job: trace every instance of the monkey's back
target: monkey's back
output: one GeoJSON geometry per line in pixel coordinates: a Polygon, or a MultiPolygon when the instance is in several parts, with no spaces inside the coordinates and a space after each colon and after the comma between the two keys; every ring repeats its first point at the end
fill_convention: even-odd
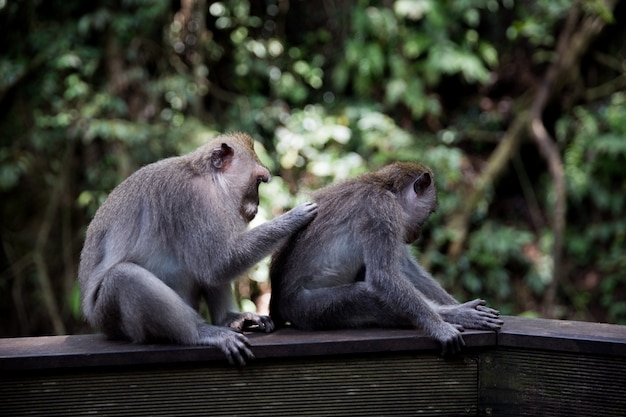
{"type": "Polygon", "coordinates": [[[84,311],[91,311],[90,303],[98,289],[103,275],[111,266],[123,262],[132,262],[151,270],[160,270],[159,278],[170,286],[186,268],[187,263],[210,263],[211,254],[197,254],[192,249],[203,247],[202,239],[212,236],[206,232],[211,206],[208,193],[199,193],[193,189],[193,172],[187,168],[187,162],[184,156],[165,159],[145,166],[136,171],[116,187],[97,211],[88,228],[79,266],[79,282],[83,296],[84,311]],[[185,239],[184,245],[180,244],[179,239],[185,239]],[[182,247],[187,248],[187,252],[180,251],[182,247]]]}
{"type": "Polygon", "coordinates": [[[270,267],[270,275],[272,290],[270,313],[278,324],[284,323],[282,311],[289,310],[292,302],[301,291],[347,284],[361,279],[364,272],[364,248],[373,243],[369,241],[379,235],[393,235],[398,233],[398,225],[402,221],[396,217],[400,210],[396,195],[370,179],[370,175],[366,175],[323,188],[313,193],[313,197],[318,206],[318,214],[313,221],[291,237],[274,255],[270,267]]]}

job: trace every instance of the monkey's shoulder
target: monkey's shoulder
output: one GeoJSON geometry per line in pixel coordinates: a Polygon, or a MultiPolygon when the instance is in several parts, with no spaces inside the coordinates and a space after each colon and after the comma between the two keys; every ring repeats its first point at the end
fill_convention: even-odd
{"type": "Polygon", "coordinates": [[[165,198],[174,200],[184,198],[184,194],[194,193],[194,183],[195,176],[184,157],[171,157],[144,166],[132,174],[113,190],[112,194],[123,194],[126,199],[131,195],[137,195],[143,197],[150,195],[157,199],[161,198],[165,198]]]}
{"type": "Polygon", "coordinates": [[[400,207],[397,194],[389,190],[372,183],[361,181],[357,179],[342,183],[319,190],[312,195],[314,199],[320,208],[320,213],[331,212],[335,215],[340,212],[348,213],[353,217],[356,215],[368,215],[378,217],[383,211],[397,211],[400,207]]]}
{"type": "Polygon", "coordinates": [[[316,240],[324,239],[335,242],[343,240],[339,237],[347,237],[357,245],[364,237],[368,240],[385,239],[389,236],[401,234],[403,221],[402,215],[403,211],[396,195],[390,191],[367,185],[346,189],[346,192],[341,192],[342,188],[326,189],[314,197],[318,205],[318,215],[303,233],[307,240],[311,239],[316,240]]]}

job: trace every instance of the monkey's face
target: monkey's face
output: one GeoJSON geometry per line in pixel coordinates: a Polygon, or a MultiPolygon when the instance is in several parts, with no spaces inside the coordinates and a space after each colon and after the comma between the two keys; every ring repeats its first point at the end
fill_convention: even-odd
{"type": "Polygon", "coordinates": [[[420,236],[422,226],[431,213],[435,211],[437,207],[437,195],[434,180],[434,175],[429,171],[425,170],[417,173],[412,182],[404,191],[401,200],[402,205],[405,211],[406,227],[406,232],[405,241],[410,244],[420,236]]]}
{"type": "Polygon", "coordinates": [[[259,199],[259,185],[264,182],[268,182],[270,179],[270,174],[267,168],[262,165],[257,161],[255,161],[251,177],[248,182],[241,202],[240,211],[241,215],[249,222],[254,219],[258,211],[259,199]]]}

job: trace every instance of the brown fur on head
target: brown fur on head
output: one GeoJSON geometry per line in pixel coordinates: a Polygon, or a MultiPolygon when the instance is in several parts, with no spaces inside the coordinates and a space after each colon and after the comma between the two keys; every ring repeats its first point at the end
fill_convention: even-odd
{"type": "Polygon", "coordinates": [[[406,235],[404,240],[408,243],[413,242],[419,238],[423,224],[430,214],[437,209],[437,194],[433,172],[427,167],[421,164],[412,162],[395,162],[377,171],[367,174],[363,177],[366,181],[391,192],[398,196],[398,200],[404,209],[406,235]]]}
{"type": "Polygon", "coordinates": [[[254,140],[245,133],[237,132],[218,136],[191,154],[191,168],[196,176],[210,176],[219,189],[230,196],[235,195],[240,198],[239,212],[247,222],[251,221],[256,215],[258,209],[259,199],[258,187],[261,183],[270,181],[270,174],[268,170],[260,161],[254,150],[254,140]]]}
{"type": "Polygon", "coordinates": [[[416,177],[423,173],[427,173],[434,179],[434,175],[430,169],[422,164],[411,162],[395,162],[383,168],[368,175],[371,176],[371,182],[373,182],[380,186],[393,192],[403,189],[408,185],[415,181],[416,177]]]}

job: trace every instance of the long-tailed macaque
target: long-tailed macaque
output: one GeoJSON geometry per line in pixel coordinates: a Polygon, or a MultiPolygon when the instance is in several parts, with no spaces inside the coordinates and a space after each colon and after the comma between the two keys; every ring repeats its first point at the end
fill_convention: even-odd
{"type": "Polygon", "coordinates": [[[273,257],[270,269],[272,292],[270,314],[278,327],[287,323],[302,329],[329,329],[372,326],[385,327],[414,327],[423,329],[442,344],[443,353],[457,353],[464,344],[460,331],[466,328],[496,330],[503,324],[497,311],[487,307],[482,299],[461,304],[445,291],[410,255],[408,244],[416,240],[427,217],[436,209],[437,200],[433,174],[428,168],[416,163],[394,163],[380,170],[316,191],[314,198],[318,205],[318,215],[312,222],[291,237],[273,257]]]}
{"type": "Polygon", "coordinates": [[[306,203],[260,226],[247,230],[247,225],[256,216],[259,200],[258,185],[270,179],[269,171],[260,162],[253,148],[253,140],[246,134],[234,133],[219,136],[191,153],[162,160],[141,168],[114,189],[96,213],[88,229],[80,260],[79,275],[83,313],[89,323],[110,337],[138,342],[168,342],[181,344],[217,346],[225,353],[229,361],[241,364],[253,357],[247,338],[238,332],[246,330],[271,332],[275,326],[268,316],[236,312],[231,286],[231,281],[271,253],[280,242],[314,218],[317,211],[316,203],[306,203]],[[213,325],[206,324],[197,311],[202,297],[207,303],[213,325]]]}

